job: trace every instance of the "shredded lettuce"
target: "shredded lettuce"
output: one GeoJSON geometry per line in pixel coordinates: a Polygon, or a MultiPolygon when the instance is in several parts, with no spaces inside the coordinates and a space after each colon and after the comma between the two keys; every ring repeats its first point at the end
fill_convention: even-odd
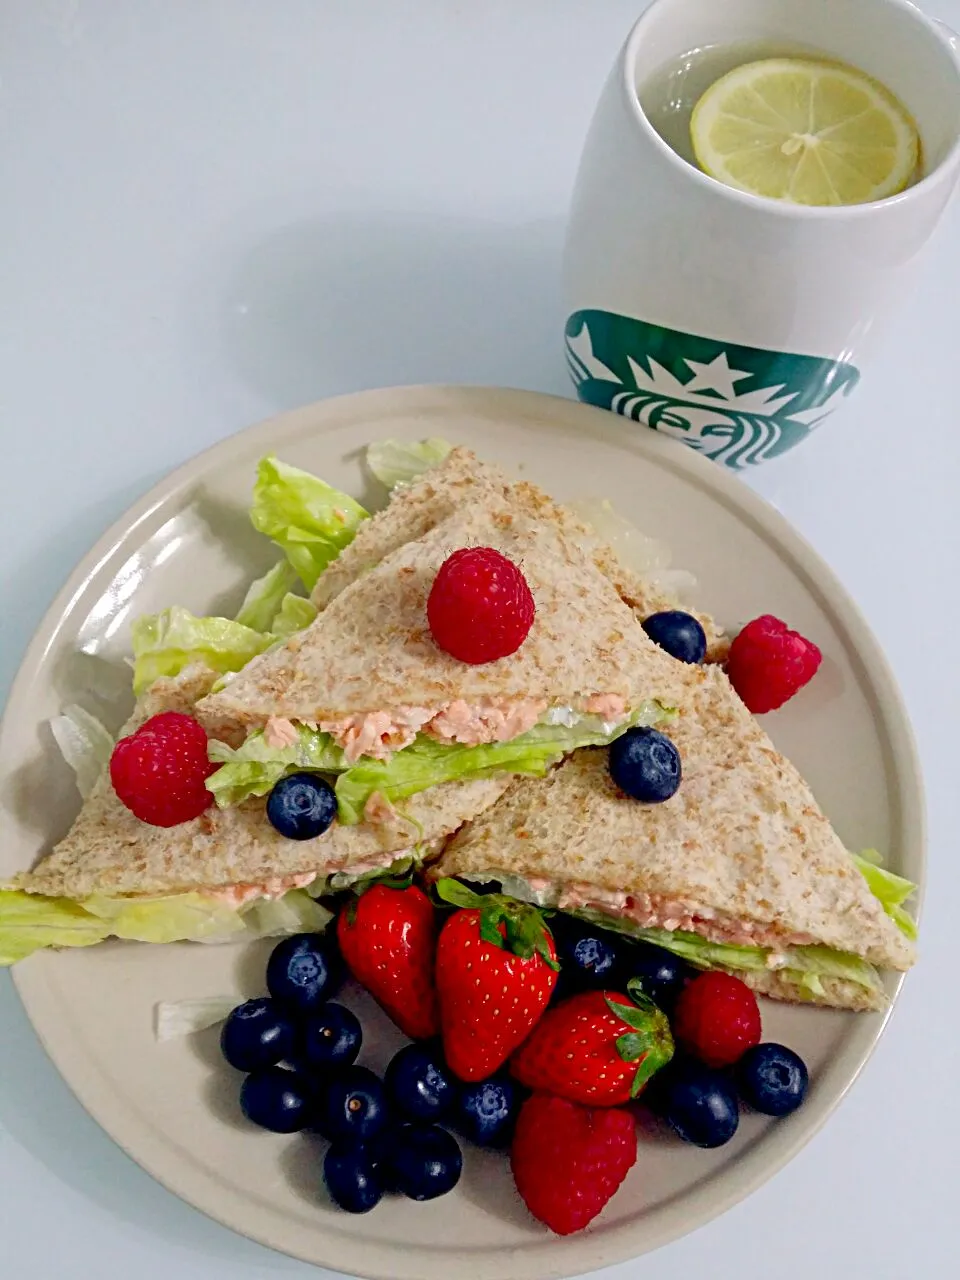
{"type": "Polygon", "coordinates": [[[915,941],[917,937],[917,924],[901,906],[915,891],[918,886],[909,880],[885,869],[879,865],[879,854],[874,850],[865,850],[861,854],[853,856],[871,891],[880,902],[888,916],[893,920],[906,937],[915,941]]]}
{"type": "Polygon", "coordinates": [[[280,561],[262,577],[254,581],[249,588],[235,620],[240,624],[260,632],[274,631],[273,623],[285,597],[297,585],[297,574],[290,562],[285,559],[280,561]]]}
{"type": "Polygon", "coordinates": [[[200,663],[220,673],[238,671],[273,642],[273,637],[232,620],[216,617],[197,617],[184,607],[172,606],[155,615],[142,616],[132,624],[132,639],[134,658],[134,691],[139,695],[161,677],[174,676],[193,663],[200,663]]]}
{"type": "Polygon", "coordinates": [[[43,948],[88,946],[112,937],[154,943],[181,941],[223,942],[237,938],[270,937],[323,929],[332,916],[304,890],[292,890],[277,900],[257,899],[240,908],[198,891],[165,896],[117,898],[95,896],[76,902],[66,899],[44,897],[15,890],[0,891],[0,965],[10,965],[43,948]]]}
{"type": "Polygon", "coordinates": [[[440,438],[429,438],[418,442],[407,442],[391,439],[371,444],[366,451],[367,465],[375,477],[391,492],[407,487],[427,471],[442,462],[453,446],[440,438]]]}
{"type": "Polygon", "coordinates": [[[155,1036],[160,1043],[208,1029],[224,1021],[240,1001],[237,997],[215,996],[194,998],[171,1002],[159,1002],[155,1007],[155,1036]]]}
{"type": "Polygon", "coordinates": [[[353,499],[305,471],[281,462],[271,455],[260,460],[250,515],[254,527],[273,541],[281,548],[308,591],[312,590],[323,569],[351,542],[360,523],[369,517],[367,511],[353,499]]]}
{"type": "Polygon", "coordinates": [[[614,728],[594,716],[582,716],[574,726],[542,724],[507,742],[467,746],[439,742],[426,735],[419,735],[413,744],[384,761],[363,758],[338,777],[335,786],[340,821],[347,826],[362,822],[366,802],[376,793],[393,803],[445,782],[483,777],[503,772],[540,776],[565,755],[581,747],[607,745],[633,725],[658,723],[668,714],[659,704],[650,702],[641,708],[627,721],[614,728]]]}
{"type": "Polygon", "coordinates": [[[50,722],[51,731],[64,758],[74,772],[78,789],[84,800],[88,797],[104,769],[108,766],[114,744],[113,736],[98,719],[77,704],[69,704],[61,715],[53,718],[50,722]]]}
{"type": "Polygon", "coordinates": [[[332,918],[332,913],[305,889],[289,891],[277,898],[263,898],[255,900],[242,909],[241,916],[246,936],[258,938],[280,937],[298,933],[323,931],[332,918]]]}
{"type": "Polygon", "coordinates": [[[347,767],[343,753],[328,734],[299,725],[297,742],[289,746],[271,747],[266,743],[262,730],[252,733],[239,748],[234,749],[219,741],[211,740],[208,749],[210,760],[223,766],[208,777],[207,787],[213,793],[218,807],[223,808],[238,804],[251,797],[266,795],[287,772],[298,769],[310,769],[322,772],[339,772],[347,767]]]}

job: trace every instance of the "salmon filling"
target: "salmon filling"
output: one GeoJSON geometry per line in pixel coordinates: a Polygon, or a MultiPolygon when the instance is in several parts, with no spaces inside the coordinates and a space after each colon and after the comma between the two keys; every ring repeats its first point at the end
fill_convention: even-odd
{"type": "Polygon", "coordinates": [[[280,897],[289,891],[306,887],[314,882],[318,873],[310,872],[286,877],[273,877],[259,884],[241,884],[212,889],[204,890],[204,895],[232,908],[239,909],[254,901],[262,899],[272,900],[280,897]]]}
{"type": "Polygon", "coordinates": [[[640,927],[695,933],[711,942],[775,950],[786,947],[812,945],[816,941],[811,935],[784,931],[755,922],[742,920],[700,905],[658,894],[609,892],[587,884],[573,883],[562,887],[557,904],[562,911],[591,910],[629,919],[640,927]]]}
{"type": "MultiPolygon", "coordinates": [[[[460,698],[442,705],[439,709],[414,706],[400,707],[391,712],[377,711],[356,714],[308,725],[328,734],[343,751],[348,763],[353,764],[363,756],[383,761],[411,744],[421,732],[440,742],[470,746],[509,741],[528,732],[541,721],[549,706],[546,700],[490,698],[473,705],[460,698]]],[[[599,694],[584,699],[582,713],[599,716],[614,729],[626,716],[626,701],[617,695],[599,694]]],[[[281,717],[271,717],[263,728],[264,739],[269,748],[280,749],[296,744],[298,731],[295,722],[281,717]]],[[[566,708],[571,723],[576,721],[579,712],[566,708]]]]}

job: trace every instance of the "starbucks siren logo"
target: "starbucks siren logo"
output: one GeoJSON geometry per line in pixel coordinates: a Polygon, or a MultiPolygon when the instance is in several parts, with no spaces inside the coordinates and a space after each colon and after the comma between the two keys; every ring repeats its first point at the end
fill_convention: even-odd
{"type": "Polygon", "coordinates": [[[567,361],[579,398],[681,439],[695,449],[735,469],[755,464],[786,451],[807,436],[857,383],[860,374],[850,363],[746,347],[685,334],[608,312],[592,310],[573,313],[566,325],[567,361]]]}

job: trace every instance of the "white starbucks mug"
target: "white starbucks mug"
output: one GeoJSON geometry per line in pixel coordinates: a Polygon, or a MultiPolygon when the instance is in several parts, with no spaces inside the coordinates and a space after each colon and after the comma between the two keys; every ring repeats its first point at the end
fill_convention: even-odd
{"type": "Polygon", "coordinates": [[[960,169],[960,63],[953,34],[905,0],[655,0],[633,28],[603,91],[586,141],[572,202],[564,261],[567,359],[580,399],[668,433],[728,466],[741,467],[778,455],[804,439],[854,387],[882,320],[904,299],[918,257],[954,189],[960,169]],[[799,206],[754,196],[713,180],[670,149],[641,110],[637,88],[672,60],[695,48],[760,42],[807,47],[860,68],[888,87],[907,107],[919,127],[926,175],[898,195],[872,203],[828,208],[799,206]]]}

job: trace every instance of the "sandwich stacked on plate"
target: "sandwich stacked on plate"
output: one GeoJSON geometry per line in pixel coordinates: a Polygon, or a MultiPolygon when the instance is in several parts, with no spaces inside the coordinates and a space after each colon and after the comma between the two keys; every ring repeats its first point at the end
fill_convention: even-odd
{"type": "MultiPolygon", "coordinates": [[[[313,594],[320,610],[312,622],[230,673],[213,669],[227,665],[208,638],[218,620],[193,620],[194,641],[156,651],[184,619],[141,627],[154,649],[137,654],[139,670],[177,669],[148,685],[122,735],[155,726],[151,718],[167,710],[191,714],[208,731],[214,771],[206,782],[217,804],[168,827],[141,821],[116,793],[116,773],[104,770],[69,834],[0,904],[0,936],[11,959],[40,945],[92,942],[110,934],[159,940],[214,935],[258,923],[257,906],[285,895],[302,906],[302,924],[313,918],[303,896],[319,897],[336,876],[338,886],[410,854],[430,856],[446,836],[494,802],[516,774],[540,775],[577,747],[606,744],[633,725],[658,721],[702,679],[702,672],[676,663],[648,639],[632,609],[591,554],[578,544],[585,527],[528,485],[516,486],[460,450],[435,472],[399,494],[318,577],[313,594]],[[469,546],[494,548],[523,569],[537,612],[518,652],[475,666],[443,652],[431,635],[425,608],[433,579],[452,551],[469,546]],[[287,839],[269,820],[267,798],[277,783],[296,771],[312,771],[333,782],[336,818],[313,839],[287,839]]],[[[323,495],[336,523],[349,498],[323,495]]]]}
{"type": "Polygon", "coordinates": [[[906,884],[849,855],[796,771],[775,749],[716,665],[728,648],[720,627],[700,614],[706,664],[680,662],[652,641],[640,622],[676,604],[660,583],[629,566],[580,515],[457,448],[395,494],[377,517],[305,473],[264,459],[254,501],[253,521],[284,548],[288,560],[253,588],[237,623],[169,611],[135,630],[138,706],[123,732],[159,736],[161,712],[185,714],[209,736],[201,766],[199,805],[170,826],[148,821],[117,766],[103,770],[67,838],[0,898],[0,959],[15,960],[44,945],[84,945],[111,936],[161,941],[318,928],[326,916],[317,899],[409,858],[436,863],[430,873],[502,883],[508,891],[658,942],[700,966],[730,969],[767,994],[862,1009],[881,1007],[884,993],[874,966],[907,968],[914,956],[900,904],[906,884]],[[451,557],[481,547],[521,577],[532,598],[532,621],[515,648],[466,660],[436,635],[430,595],[451,557]],[[684,776],[676,794],[662,804],[626,796],[609,775],[606,749],[639,727],[659,725],[679,748],[684,776]],[[302,822],[280,801],[296,786],[317,804],[302,822]],[[295,571],[312,600],[289,593],[295,571]]]}

